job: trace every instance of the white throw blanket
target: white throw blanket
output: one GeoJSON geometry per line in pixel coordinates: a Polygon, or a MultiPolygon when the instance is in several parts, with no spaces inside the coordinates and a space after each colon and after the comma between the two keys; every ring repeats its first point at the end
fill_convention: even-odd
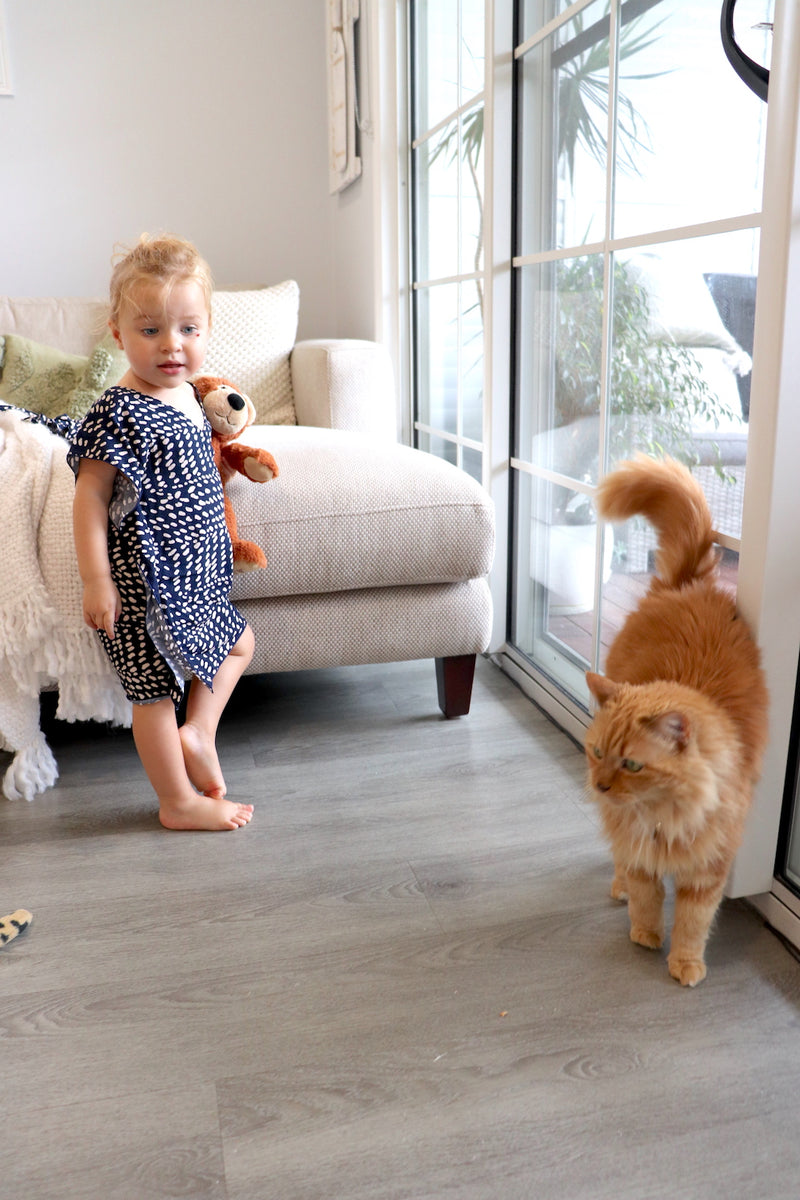
{"type": "Polygon", "coordinates": [[[8,799],[29,799],[54,783],[58,774],[55,760],[39,725],[39,692],[44,688],[56,684],[59,695],[56,717],[67,721],[94,720],[130,725],[130,706],[96,635],[82,620],[82,588],[78,573],[72,531],[73,474],[66,461],[66,442],[39,425],[23,421],[16,411],[0,412],[0,521],[2,525],[2,562],[0,566],[0,747],[14,755],[3,779],[3,792],[8,799]]]}

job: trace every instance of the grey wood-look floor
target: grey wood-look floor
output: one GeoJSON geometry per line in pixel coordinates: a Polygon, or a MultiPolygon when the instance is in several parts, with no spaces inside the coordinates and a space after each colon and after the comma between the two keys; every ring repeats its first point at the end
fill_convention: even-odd
{"type": "Polygon", "coordinates": [[[493,1200],[752,1199],[800,1196],[800,964],[744,903],[725,903],[710,950],[708,980],[692,992],[669,979],[663,953],[645,951],[628,941],[626,912],[607,897],[610,864],[583,792],[582,754],[490,662],[479,662],[471,716],[448,723],[436,711],[432,662],[244,680],[226,716],[219,742],[231,794],[257,805],[250,828],[226,835],[162,832],[128,733],[58,725],[51,734],[61,771],[59,785],[29,804],[0,801],[0,914],[25,906],[35,914],[31,929],[0,953],[0,1196],[5,1200],[206,1200],[493,1200]]]}

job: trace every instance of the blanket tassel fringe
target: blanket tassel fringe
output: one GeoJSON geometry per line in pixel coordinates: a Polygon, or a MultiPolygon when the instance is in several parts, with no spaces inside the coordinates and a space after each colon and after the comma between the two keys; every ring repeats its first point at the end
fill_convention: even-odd
{"type": "Polygon", "coordinates": [[[8,800],[31,800],[38,794],[54,784],[58,777],[56,761],[47,743],[44,735],[40,732],[30,743],[16,751],[14,759],[6,771],[3,782],[3,792],[8,800]]]}

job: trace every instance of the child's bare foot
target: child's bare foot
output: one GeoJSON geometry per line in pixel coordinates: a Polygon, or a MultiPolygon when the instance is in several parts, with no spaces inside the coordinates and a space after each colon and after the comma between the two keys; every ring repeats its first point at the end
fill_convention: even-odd
{"type": "Polygon", "coordinates": [[[217,800],[223,800],[226,795],[226,787],[218,758],[214,741],[207,738],[200,729],[186,721],[179,730],[187,774],[194,787],[205,796],[217,800]]]}
{"type": "Polygon", "coordinates": [[[191,830],[220,831],[235,830],[247,824],[253,815],[253,806],[231,802],[198,794],[184,801],[172,802],[161,801],[159,811],[159,820],[164,827],[173,830],[191,830]]]}

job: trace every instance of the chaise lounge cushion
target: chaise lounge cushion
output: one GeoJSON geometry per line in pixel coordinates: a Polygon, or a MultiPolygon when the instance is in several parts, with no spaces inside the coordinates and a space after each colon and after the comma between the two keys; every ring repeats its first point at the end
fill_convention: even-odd
{"type": "Polygon", "coordinates": [[[256,484],[238,475],[226,487],[235,510],[240,535],[264,547],[268,562],[266,569],[235,576],[233,599],[328,593],[370,588],[459,582],[485,575],[490,568],[494,546],[493,508],[487,493],[464,472],[437,458],[400,445],[353,432],[307,427],[253,427],[246,430],[242,442],[271,450],[279,464],[280,477],[266,484],[256,484]]]}

